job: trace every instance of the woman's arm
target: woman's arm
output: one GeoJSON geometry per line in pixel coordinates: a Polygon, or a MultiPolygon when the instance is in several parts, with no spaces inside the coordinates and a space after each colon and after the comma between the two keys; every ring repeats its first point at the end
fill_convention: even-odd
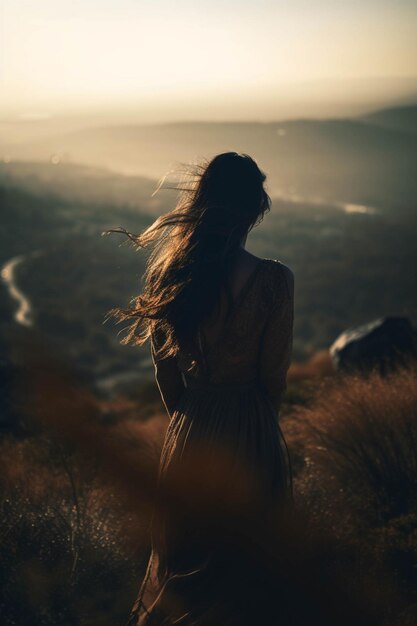
{"type": "Polygon", "coordinates": [[[275,293],[275,304],[270,310],[263,334],[260,357],[260,381],[271,399],[278,413],[279,412],[283,396],[287,386],[286,378],[291,359],[293,338],[294,304],[294,275],[288,267],[280,264],[280,272],[274,287],[275,293]]]}
{"type": "Polygon", "coordinates": [[[181,373],[177,365],[177,359],[173,357],[162,359],[158,358],[157,351],[158,343],[155,335],[152,335],[151,342],[151,353],[155,371],[155,378],[164,404],[168,414],[171,418],[176,407],[180,397],[184,389],[184,385],[181,373]]]}

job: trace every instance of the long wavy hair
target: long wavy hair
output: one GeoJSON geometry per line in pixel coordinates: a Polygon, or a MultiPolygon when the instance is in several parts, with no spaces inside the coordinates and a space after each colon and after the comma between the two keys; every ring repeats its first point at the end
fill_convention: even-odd
{"type": "Polygon", "coordinates": [[[265,175],[250,156],[233,152],[227,152],[218,155],[209,162],[188,170],[188,184],[175,188],[181,191],[176,207],[171,211],[161,216],[141,234],[134,235],[122,228],[105,231],[124,233],[138,247],[152,249],[147,261],[143,281],[143,292],[134,298],[127,309],[119,308],[110,310],[109,315],[117,318],[118,322],[129,321],[128,332],[120,343],[126,344],[141,345],[151,336],[159,336],[158,351],[160,358],[175,356],[181,348],[194,340],[200,324],[211,315],[224,288],[231,304],[230,271],[236,254],[248,232],[261,221],[264,215],[270,208],[271,200],[264,188],[265,175]]]}

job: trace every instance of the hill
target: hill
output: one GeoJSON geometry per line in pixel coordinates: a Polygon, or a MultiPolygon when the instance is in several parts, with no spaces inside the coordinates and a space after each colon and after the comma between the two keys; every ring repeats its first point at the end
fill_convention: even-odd
{"type": "Polygon", "coordinates": [[[173,202],[176,194],[165,190],[163,195],[152,196],[157,186],[157,181],[141,176],[126,176],[108,169],[63,162],[57,162],[53,164],[49,161],[34,162],[26,161],[13,161],[0,164],[0,184],[9,187],[15,187],[38,196],[46,195],[53,198],[68,201],[73,205],[78,204],[91,206],[96,205],[111,207],[115,206],[134,211],[141,210],[146,206],[146,212],[160,214],[173,202]]]}
{"type": "Polygon", "coordinates": [[[384,119],[404,116],[404,109],[392,109],[390,114],[381,112],[367,118],[281,121],[265,123],[251,122],[233,123],[189,122],[154,125],[110,125],[73,131],[44,137],[35,141],[5,145],[8,158],[36,160],[60,159],[96,167],[105,167],[128,175],[145,176],[158,179],[178,164],[208,158],[221,151],[235,150],[253,155],[268,175],[269,190],[273,196],[301,198],[311,201],[318,198],[325,203],[351,203],[374,206],[390,211],[397,210],[414,211],[417,188],[416,164],[417,150],[417,135],[413,132],[375,122],[384,119]]]}
{"type": "Polygon", "coordinates": [[[417,133],[417,105],[411,105],[407,106],[384,109],[373,113],[362,118],[365,122],[375,124],[390,129],[407,133],[417,133]]]}

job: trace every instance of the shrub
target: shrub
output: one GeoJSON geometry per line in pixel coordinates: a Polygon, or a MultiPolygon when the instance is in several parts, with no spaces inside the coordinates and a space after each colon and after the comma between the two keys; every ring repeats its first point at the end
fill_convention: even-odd
{"type": "Polygon", "coordinates": [[[342,541],[356,542],[358,559],[363,572],[382,566],[390,577],[394,573],[392,588],[415,595],[417,576],[417,429],[417,372],[415,366],[410,365],[383,377],[374,371],[364,378],[354,375],[338,376],[321,387],[311,405],[294,409],[289,419],[291,426],[292,446],[303,460],[296,479],[299,495],[306,504],[318,524],[338,534],[342,541]]]}

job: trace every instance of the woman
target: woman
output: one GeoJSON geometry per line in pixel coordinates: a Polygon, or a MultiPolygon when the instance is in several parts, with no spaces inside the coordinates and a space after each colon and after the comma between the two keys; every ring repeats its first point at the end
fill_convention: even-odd
{"type": "Polygon", "coordinates": [[[253,159],[243,153],[227,152],[217,156],[198,174],[196,183],[184,191],[174,211],[161,217],[141,235],[135,237],[127,233],[139,246],[154,245],[147,266],[142,294],[136,298],[134,308],[118,311],[119,319],[134,321],[124,342],[143,343],[150,337],[157,384],[170,419],[160,460],[159,479],[160,494],[152,527],[152,554],[129,624],[240,624],[253,619],[246,603],[246,591],[253,591],[255,578],[247,575],[250,568],[240,562],[241,550],[230,551],[237,532],[251,519],[268,519],[268,515],[291,500],[291,473],[287,450],[278,422],[278,413],[285,388],[292,347],[294,278],[291,270],[279,261],[259,258],[245,250],[246,236],[270,208],[270,199],[263,186],[266,178],[253,159]],[[181,493],[180,504],[164,506],[164,496],[181,493]],[[236,604],[229,586],[239,579],[236,604]],[[227,526],[226,519],[234,519],[234,540],[227,526]]]}

